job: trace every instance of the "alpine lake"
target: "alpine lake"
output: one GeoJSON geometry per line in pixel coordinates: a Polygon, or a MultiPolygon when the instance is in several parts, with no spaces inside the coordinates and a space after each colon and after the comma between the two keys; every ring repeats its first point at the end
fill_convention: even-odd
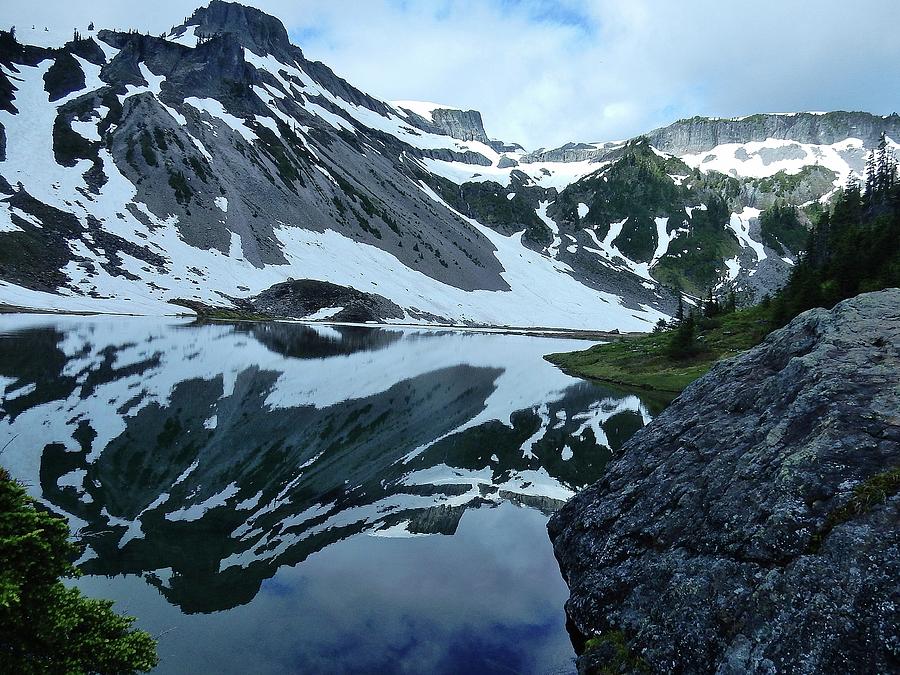
{"type": "Polygon", "coordinates": [[[0,315],[0,463],[50,510],[66,518],[85,551],[78,563],[85,575],[72,582],[89,595],[108,599],[158,639],[161,673],[571,673],[575,656],[563,608],[568,595],[546,532],[546,519],[576,491],[598,479],[612,454],[667,402],[570,377],[542,359],[546,353],[584,349],[586,341],[495,332],[261,322],[225,323],[163,318],[14,315],[0,315]]]}

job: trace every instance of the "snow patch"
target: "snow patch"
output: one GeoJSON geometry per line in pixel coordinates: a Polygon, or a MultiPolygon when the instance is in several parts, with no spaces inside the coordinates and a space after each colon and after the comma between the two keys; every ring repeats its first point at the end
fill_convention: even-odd
{"type": "Polygon", "coordinates": [[[209,98],[188,97],[183,102],[202,112],[219,119],[244,138],[248,142],[253,143],[257,138],[255,134],[248,128],[245,125],[243,120],[227,112],[222,103],[215,99],[209,98]]]}

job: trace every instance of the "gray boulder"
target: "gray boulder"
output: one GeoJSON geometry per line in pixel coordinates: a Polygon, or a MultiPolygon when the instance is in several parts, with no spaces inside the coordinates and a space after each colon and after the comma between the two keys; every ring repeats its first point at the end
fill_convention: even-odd
{"type": "MultiPolygon", "coordinates": [[[[808,310],[756,348],[720,364],[692,385],[663,413],[626,443],[601,480],[572,499],[548,524],[555,551],[572,596],[565,607],[574,627],[620,668],[685,673],[883,673],[900,671],[900,340],[900,290],[892,289],[848,299],[831,310],[808,310]]],[[[581,657],[582,670],[599,669],[595,653],[581,657]]]]}

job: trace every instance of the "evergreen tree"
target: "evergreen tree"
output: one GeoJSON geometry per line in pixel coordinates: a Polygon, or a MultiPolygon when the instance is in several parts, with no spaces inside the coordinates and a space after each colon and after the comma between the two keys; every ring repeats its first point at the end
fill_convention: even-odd
{"type": "Polygon", "coordinates": [[[888,145],[886,134],[882,132],[876,149],[869,153],[866,162],[866,203],[869,208],[882,205],[897,196],[891,194],[897,184],[897,160],[888,145]]]}
{"type": "Polygon", "coordinates": [[[149,633],[131,628],[133,619],[112,612],[112,602],[87,598],[76,588],[65,586],[60,578],[75,578],[80,573],[71,562],[81,551],[70,540],[67,522],[42,508],[4,470],[0,468],[0,667],[4,673],[128,673],[148,671],[157,665],[156,645],[149,633]]]}
{"type": "Polygon", "coordinates": [[[729,313],[736,311],[736,303],[737,303],[735,290],[731,289],[728,294],[725,306],[725,311],[729,313]]]}
{"type": "Polygon", "coordinates": [[[839,301],[861,293],[900,285],[900,190],[896,177],[896,161],[889,149],[877,154],[875,161],[877,179],[863,201],[858,191],[850,189],[840,192],[831,212],[822,213],[810,233],[808,249],[793,269],[787,284],[776,296],[772,304],[773,320],[777,325],[782,325],[801,312],[814,307],[830,308],[839,301]]]}
{"type": "Polygon", "coordinates": [[[865,184],[865,193],[870,200],[875,193],[877,188],[877,174],[875,156],[875,152],[871,151],[866,157],[865,170],[866,183],[865,184]]]}
{"type": "Polygon", "coordinates": [[[678,324],[682,323],[684,319],[684,307],[683,298],[680,292],[678,298],[678,303],[675,316],[675,319],[678,324]]]}
{"type": "Polygon", "coordinates": [[[885,193],[889,188],[889,184],[890,180],[888,176],[889,166],[890,165],[886,134],[882,132],[879,139],[875,161],[876,167],[875,176],[877,193],[885,193]]]}
{"type": "Polygon", "coordinates": [[[681,359],[689,357],[697,352],[696,329],[696,320],[693,310],[679,325],[673,333],[667,350],[670,357],[676,359],[681,359]]]}
{"type": "Polygon", "coordinates": [[[707,298],[704,303],[703,308],[703,316],[706,318],[712,318],[720,313],[720,305],[717,297],[712,294],[712,288],[708,289],[707,298]]]}
{"type": "Polygon", "coordinates": [[[94,23],[92,22],[90,22],[88,26],[88,31],[94,31],[94,23]]]}

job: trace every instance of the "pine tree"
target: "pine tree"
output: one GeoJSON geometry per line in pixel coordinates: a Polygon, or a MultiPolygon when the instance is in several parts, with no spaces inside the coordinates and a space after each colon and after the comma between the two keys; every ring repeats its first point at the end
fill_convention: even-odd
{"type": "Polygon", "coordinates": [[[675,319],[678,324],[682,323],[684,319],[684,307],[683,298],[681,294],[679,293],[677,309],[676,310],[675,319]]]}
{"type": "Polygon", "coordinates": [[[707,298],[703,307],[703,313],[704,317],[709,318],[713,317],[720,313],[720,308],[718,300],[713,294],[711,287],[708,291],[707,298]]]}
{"type": "Polygon", "coordinates": [[[866,157],[865,170],[866,183],[865,184],[865,192],[869,201],[871,201],[876,191],[877,181],[877,174],[875,156],[875,152],[871,151],[866,157]]]}
{"type": "Polygon", "coordinates": [[[889,151],[887,145],[886,133],[882,132],[880,136],[875,159],[876,169],[876,193],[884,194],[889,188],[888,168],[889,164],[889,151]]]}
{"type": "Polygon", "coordinates": [[[88,31],[94,31],[95,27],[93,22],[90,22],[88,26],[88,31]]]}
{"type": "Polygon", "coordinates": [[[668,347],[668,352],[669,356],[676,359],[680,359],[688,357],[696,353],[697,349],[695,326],[696,322],[693,310],[679,325],[677,329],[673,334],[668,347]]]}
{"type": "Polygon", "coordinates": [[[870,208],[877,205],[882,205],[891,198],[891,193],[897,183],[897,160],[888,145],[886,134],[882,131],[877,147],[867,156],[866,165],[866,205],[870,208]]]}

